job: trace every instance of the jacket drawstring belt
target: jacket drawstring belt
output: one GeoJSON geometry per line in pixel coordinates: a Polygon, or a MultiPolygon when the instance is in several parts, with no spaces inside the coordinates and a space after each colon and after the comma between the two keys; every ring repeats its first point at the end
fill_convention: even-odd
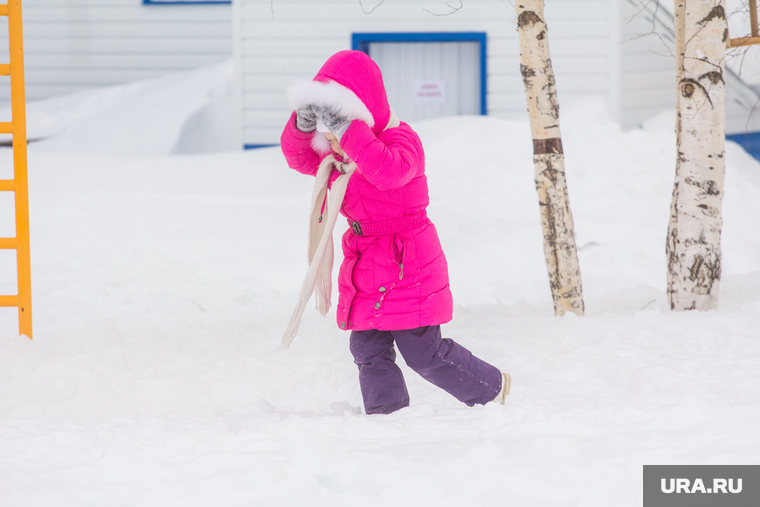
{"type": "Polygon", "coordinates": [[[426,210],[422,211],[412,215],[408,215],[401,218],[381,222],[367,223],[363,223],[349,219],[348,223],[354,233],[358,235],[367,236],[378,236],[410,230],[426,224],[431,223],[427,217],[426,210]]]}

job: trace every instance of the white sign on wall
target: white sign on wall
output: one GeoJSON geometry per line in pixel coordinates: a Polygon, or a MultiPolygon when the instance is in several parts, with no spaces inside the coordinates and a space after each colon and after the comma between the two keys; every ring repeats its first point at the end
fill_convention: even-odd
{"type": "Polygon", "coordinates": [[[414,83],[414,100],[417,103],[432,104],[444,104],[446,101],[445,84],[445,80],[416,80],[414,83]]]}

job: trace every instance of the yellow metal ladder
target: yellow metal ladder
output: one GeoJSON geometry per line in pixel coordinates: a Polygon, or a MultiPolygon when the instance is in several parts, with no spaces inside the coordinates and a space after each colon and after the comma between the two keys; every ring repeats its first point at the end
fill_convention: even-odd
{"type": "Polygon", "coordinates": [[[758,13],[757,0],[749,0],[748,4],[751,30],[751,35],[735,38],[727,37],[726,44],[727,48],[742,47],[760,44],[760,29],[758,23],[758,13]]]}
{"type": "Polygon", "coordinates": [[[10,296],[0,295],[0,307],[18,307],[19,317],[19,333],[32,338],[31,276],[30,257],[27,157],[27,146],[23,49],[21,0],[7,0],[7,4],[0,4],[0,18],[8,17],[10,52],[10,64],[0,64],[0,76],[10,76],[11,86],[12,122],[0,122],[0,134],[11,134],[13,143],[14,177],[10,180],[0,180],[0,191],[15,191],[16,238],[0,238],[0,249],[16,249],[18,293],[10,296]]]}

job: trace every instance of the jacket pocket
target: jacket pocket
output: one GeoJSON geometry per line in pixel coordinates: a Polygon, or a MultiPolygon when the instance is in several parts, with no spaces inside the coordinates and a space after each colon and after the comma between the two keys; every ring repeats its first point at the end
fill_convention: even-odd
{"type": "Polygon", "coordinates": [[[416,246],[413,238],[400,233],[395,233],[381,237],[376,246],[373,257],[375,289],[381,292],[388,291],[394,288],[402,288],[415,283],[414,276],[418,271],[415,252],[416,246]]]}
{"type": "Polygon", "coordinates": [[[417,243],[414,237],[411,233],[404,232],[393,234],[394,239],[393,243],[394,247],[394,261],[401,268],[400,271],[403,271],[401,279],[406,279],[407,277],[416,275],[419,271],[419,265],[417,251],[417,243]]]}

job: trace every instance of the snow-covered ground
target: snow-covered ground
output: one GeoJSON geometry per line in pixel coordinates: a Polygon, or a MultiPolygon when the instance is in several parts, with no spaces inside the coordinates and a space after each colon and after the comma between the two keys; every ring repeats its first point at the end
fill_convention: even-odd
{"type": "MultiPolygon", "coordinates": [[[[357,378],[344,333],[310,307],[291,350],[277,350],[306,269],[306,221],[311,180],[288,169],[278,149],[174,156],[190,119],[209,104],[203,97],[218,81],[202,79],[202,72],[156,86],[156,82],[30,106],[31,117],[51,118],[46,141],[30,144],[30,186],[35,340],[17,336],[15,309],[0,311],[0,506],[344,506],[405,505],[641,506],[642,464],[759,464],[760,432],[760,165],[734,144],[728,144],[721,310],[704,313],[670,313],[665,300],[665,239],[675,160],[673,122],[667,113],[646,123],[644,129],[624,132],[610,120],[600,100],[562,105],[569,187],[584,285],[587,317],[554,318],[543,256],[528,125],[482,117],[447,118],[414,124],[425,144],[431,199],[429,214],[437,226],[449,261],[456,315],[443,332],[514,376],[508,404],[468,408],[404,368],[413,405],[389,416],[363,416],[357,378]],[[68,120],[85,104],[95,123],[68,120]]],[[[15,292],[12,258],[0,251],[0,293],[15,292]]],[[[10,199],[0,201],[0,235],[13,234],[10,199]]],[[[0,148],[0,177],[8,177],[12,151],[0,148]]]]}

